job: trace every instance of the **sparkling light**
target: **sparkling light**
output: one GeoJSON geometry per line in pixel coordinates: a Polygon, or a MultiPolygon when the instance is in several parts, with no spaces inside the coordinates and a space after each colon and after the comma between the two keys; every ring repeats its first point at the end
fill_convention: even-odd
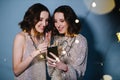
{"type": "Polygon", "coordinates": [[[77,19],[76,18],[75,23],[79,23],[79,20],[77,19]]]}
{"type": "Polygon", "coordinates": [[[99,14],[105,14],[110,12],[114,9],[115,5],[115,1],[113,0],[84,0],[84,2],[85,4],[88,9],[89,10],[94,13],[99,14]]]}
{"type": "Polygon", "coordinates": [[[103,75],[103,80],[112,80],[112,77],[109,75],[103,75]]]}
{"type": "Polygon", "coordinates": [[[120,32],[118,32],[116,33],[118,40],[119,43],[120,41],[120,32]]]}
{"type": "Polygon", "coordinates": [[[76,43],[78,44],[79,42],[80,41],[76,39],[75,42],[76,43]]]}
{"type": "Polygon", "coordinates": [[[62,53],[65,54],[66,54],[66,51],[63,50],[62,53]]]}
{"type": "Polygon", "coordinates": [[[96,3],[94,1],[92,4],[92,7],[96,7],[96,3]]]}

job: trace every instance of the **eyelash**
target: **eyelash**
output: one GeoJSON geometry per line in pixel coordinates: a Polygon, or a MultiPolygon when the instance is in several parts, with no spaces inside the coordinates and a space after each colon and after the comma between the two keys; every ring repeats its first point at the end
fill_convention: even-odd
{"type": "MultiPolygon", "coordinates": [[[[48,22],[50,20],[47,19],[44,21],[48,22]]],[[[41,21],[42,21],[42,19],[38,20],[41,21]]]]}
{"type": "MultiPolygon", "coordinates": [[[[60,22],[64,22],[64,20],[60,20],[60,22]]],[[[54,23],[57,23],[59,21],[54,21],[54,23]]]]}

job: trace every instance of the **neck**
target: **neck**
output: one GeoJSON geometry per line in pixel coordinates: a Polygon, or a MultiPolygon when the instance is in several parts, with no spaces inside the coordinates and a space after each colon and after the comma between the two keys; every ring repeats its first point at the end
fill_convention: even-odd
{"type": "Polygon", "coordinates": [[[73,37],[77,35],[78,34],[65,34],[65,37],[73,37]]]}
{"type": "Polygon", "coordinates": [[[35,33],[36,32],[32,29],[30,33],[31,36],[34,37],[36,36],[35,33]]]}
{"type": "Polygon", "coordinates": [[[42,33],[36,32],[33,28],[30,33],[31,36],[34,37],[43,37],[45,35],[42,33]]]}
{"type": "Polygon", "coordinates": [[[37,34],[37,36],[34,32],[34,31],[31,30],[30,37],[32,41],[33,41],[35,45],[43,42],[44,40],[44,36],[41,34],[37,34]]]}

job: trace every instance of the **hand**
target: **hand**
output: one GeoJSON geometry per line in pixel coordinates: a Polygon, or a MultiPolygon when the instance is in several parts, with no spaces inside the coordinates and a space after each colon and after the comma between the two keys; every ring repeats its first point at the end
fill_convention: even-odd
{"type": "Polygon", "coordinates": [[[47,61],[48,65],[52,67],[56,67],[56,60],[51,58],[47,57],[47,61]]]}
{"type": "Polygon", "coordinates": [[[68,70],[68,66],[64,63],[60,61],[61,62],[56,62],[56,68],[62,70],[66,72],[68,70]]]}
{"type": "Polygon", "coordinates": [[[56,67],[56,62],[60,62],[59,58],[51,52],[48,53],[54,58],[51,58],[47,56],[48,64],[49,66],[56,67]]]}
{"type": "Polygon", "coordinates": [[[40,51],[38,50],[33,51],[30,55],[30,57],[34,58],[35,57],[39,54],[40,54],[40,51]]]}
{"type": "Polygon", "coordinates": [[[67,71],[68,67],[65,63],[61,62],[59,58],[55,55],[52,53],[49,54],[51,55],[56,59],[54,59],[47,57],[48,63],[49,66],[54,67],[61,70],[67,71]]]}
{"type": "Polygon", "coordinates": [[[46,53],[47,51],[47,45],[48,47],[47,43],[43,42],[43,43],[38,45],[38,47],[37,47],[40,53],[46,53]]]}
{"type": "Polygon", "coordinates": [[[45,36],[45,42],[50,43],[51,39],[51,31],[50,31],[46,33],[45,36]]]}

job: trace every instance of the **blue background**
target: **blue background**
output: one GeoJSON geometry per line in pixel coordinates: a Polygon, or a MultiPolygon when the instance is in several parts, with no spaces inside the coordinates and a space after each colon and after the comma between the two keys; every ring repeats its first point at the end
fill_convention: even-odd
{"type": "Polygon", "coordinates": [[[119,0],[115,0],[115,4],[116,4],[115,8],[110,12],[106,14],[101,14],[103,15],[96,14],[90,11],[85,4],[84,0],[10,0],[1,0],[0,3],[0,48],[0,80],[13,80],[14,78],[13,72],[12,69],[12,51],[13,41],[16,34],[21,31],[18,25],[18,24],[23,18],[25,12],[29,7],[35,3],[41,3],[47,6],[52,14],[55,8],[61,5],[70,5],[74,10],[77,14],[81,20],[82,24],[82,28],[81,33],[82,34],[87,38],[88,42],[89,51],[88,60],[87,70],[85,75],[84,80],[98,80],[102,79],[102,76],[106,74],[111,75],[113,79],[114,80],[120,80],[120,57],[119,59],[120,53],[120,43],[117,41],[116,32],[120,32],[120,2],[119,0]]]}

